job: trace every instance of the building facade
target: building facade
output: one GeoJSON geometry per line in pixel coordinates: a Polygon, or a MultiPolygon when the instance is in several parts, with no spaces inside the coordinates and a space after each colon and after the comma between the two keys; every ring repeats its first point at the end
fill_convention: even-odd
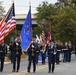
{"type": "MultiPolygon", "coordinates": [[[[26,14],[16,14],[15,19],[16,17],[17,26],[17,30],[19,30],[20,31],[22,27],[27,16],[26,14]]],[[[32,24],[33,28],[37,26],[38,26],[36,18],[34,15],[33,13],[31,17],[32,17],[32,24]]]]}

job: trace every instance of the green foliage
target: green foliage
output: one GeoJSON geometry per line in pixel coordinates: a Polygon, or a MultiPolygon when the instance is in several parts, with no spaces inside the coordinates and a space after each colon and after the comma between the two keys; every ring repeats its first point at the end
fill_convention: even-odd
{"type": "Polygon", "coordinates": [[[0,20],[4,14],[5,11],[3,6],[2,5],[2,1],[0,1],[0,20]]]}
{"type": "Polygon", "coordinates": [[[59,4],[63,4],[65,6],[69,7],[73,9],[76,15],[76,0],[58,0],[59,2],[59,4]]]}
{"type": "MultiPolygon", "coordinates": [[[[56,34],[59,33],[59,37],[58,38],[60,38],[62,41],[69,41],[69,40],[73,42],[74,45],[76,40],[75,39],[76,38],[76,13],[75,13],[75,10],[71,7],[72,4],[71,3],[68,4],[67,2],[64,2],[65,0],[63,0],[63,1],[61,0],[60,1],[62,1],[62,4],[64,2],[64,4],[67,4],[67,5],[64,5],[64,7],[63,8],[58,10],[58,13],[57,14],[58,16],[57,16],[57,19],[54,20],[57,22],[56,27],[57,29],[56,30],[57,30],[57,33],[56,34]],[[70,5],[69,5],[70,4],[70,5]]],[[[68,0],[69,1],[69,0],[68,0]]]]}
{"type": "MultiPolygon", "coordinates": [[[[45,2],[42,2],[42,4],[40,4],[37,8],[38,13],[36,14],[37,18],[37,21],[40,27],[42,27],[42,30],[44,30],[46,35],[47,35],[47,32],[50,31],[51,27],[50,28],[51,23],[53,25],[54,15],[56,15],[56,9],[53,4],[49,4],[47,1],[43,1],[45,2]]],[[[52,26],[52,27],[53,27],[54,26],[52,26]]],[[[53,29],[52,30],[53,32],[53,29]]]]}
{"type": "Polygon", "coordinates": [[[42,27],[41,29],[39,25],[37,28],[36,26],[33,30],[33,35],[39,34],[38,35],[42,32],[42,27]]]}

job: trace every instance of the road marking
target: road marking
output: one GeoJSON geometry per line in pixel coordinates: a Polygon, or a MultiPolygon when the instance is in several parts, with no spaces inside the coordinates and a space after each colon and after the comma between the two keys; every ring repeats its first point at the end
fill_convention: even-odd
{"type": "MultiPolygon", "coordinates": [[[[27,70],[23,70],[25,71],[21,71],[17,73],[12,73],[7,75],[20,75],[28,73],[27,70]]],[[[43,65],[36,68],[36,71],[43,69],[47,67],[48,67],[47,63],[46,65],[43,65]]],[[[32,71],[34,69],[31,69],[31,73],[32,71]]]]}
{"type": "MultiPolygon", "coordinates": [[[[9,74],[7,75],[22,75],[28,73],[27,70],[24,70],[22,71],[9,74]]],[[[37,67],[36,70],[37,71],[48,67],[48,64],[44,65],[42,65],[37,67]]],[[[65,63],[64,64],[65,67],[59,67],[58,66],[57,70],[62,70],[66,67],[67,67],[71,66],[69,64],[65,63]]],[[[31,73],[32,71],[34,69],[31,69],[31,73]]],[[[57,67],[57,66],[56,65],[56,67],[57,67]]]]}

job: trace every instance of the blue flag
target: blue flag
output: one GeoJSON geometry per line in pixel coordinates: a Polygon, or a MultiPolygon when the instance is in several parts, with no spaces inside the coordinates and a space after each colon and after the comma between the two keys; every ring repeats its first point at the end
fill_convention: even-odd
{"type": "Polygon", "coordinates": [[[31,6],[30,8],[28,14],[22,28],[21,33],[22,42],[21,45],[24,51],[25,50],[26,50],[30,44],[31,40],[32,40],[31,35],[32,22],[30,21],[32,21],[31,18],[31,6]]]}

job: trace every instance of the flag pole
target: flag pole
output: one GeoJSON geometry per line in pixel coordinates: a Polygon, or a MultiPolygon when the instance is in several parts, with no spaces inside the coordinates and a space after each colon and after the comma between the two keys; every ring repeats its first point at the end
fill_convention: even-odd
{"type": "MultiPolygon", "coordinates": [[[[31,13],[31,2],[29,2],[29,8],[31,13]]],[[[32,39],[32,35],[34,34],[32,33],[32,26],[30,30],[31,31],[31,34],[30,34],[32,39]]],[[[32,42],[30,42],[29,46],[28,46],[28,48],[25,50],[28,51],[29,48],[32,42]]],[[[32,24],[32,23],[31,23],[32,24]]],[[[32,41],[32,40],[31,40],[32,41]]]]}
{"type": "Polygon", "coordinates": [[[14,3],[14,0],[12,0],[12,4],[6,15],[6,19],[7,18],[10,12],[10,10],[11,10],[14,3]]]}
{"type": "MultiPolygon", "coordinates": [[[[29,2],[29,7],[31,13],[31,2],[29,2]]],[[[33,30],[32,32],[32,26],[30,30],[31,30],[31,38],[33,36],[33,32],[32,34],[33,30]]],[[[32,17],[32,16],[31,15],[31,17],[32,17]]],[[[31,22],[31,24],[32,24],[32,23],[31,22]]]]}
{"type": "MultiPolygon", "coordinates": [[[[6,20],[8,16],[9,15],[11,10],[14,3],[13,1],[12,4],[9,9],[5,16],[4,17],[1,23],[2,26],[3,24],[6,20]]],[[[1,29],[1,28],[0,27],[0,29],[1,29]]],[[[6,36],[6,35],[5,34],[5,36],[6,36]]],[[[3,41],[4,43],[4,40],[3,41]]]]}
{"type": "Polygon", "coordinates": [[[29,8],[31,6],[31,2],[29,2],[29,8]]]}
{"type": "Polygon", "coordinates": [[[22,30],[21,30],[21,38],[22,38],[22,49],[25,53],[29,48],[32,42],[31,41],[32,40],[32,37],[31,36],[32,36],[31,30],[32,30],[32,21],[31,21],[31,4],[29,3],[29,11],[27,15],[25,22],[24,22],[24,26],[22,27],[22,30]],[[25,31],[25,28],[28,32],[24,32],[25,31]],[[28,33],[28,35],[24,35],[24,34],[28,33]],[[27,38],[26,36],[29,36],[29,38],[27,38]],[[25,37],[23,37],[23,34],[25,37]],[[27,29],[27,27],[29,28],[27,29]],[[26,41],[25,41],[26,38],[26,41]],[[28,21],[28,22],[27,21],[28,21]],[[25,26],[25,27],[24,27],[25,26]],[[26,45],[26,46],[25,46],[26,45]]]}
{"type": "MultiPolygon", "coordinates": [[[[15,27],[15,38],[17,37],[17,28],[15,27]]],[[[14,0],[12,0],[12,2],[14,4],[14,0]]],[[[14,8],[15,9],[15,8],[14,8]]],[[[15,11],[15,10],[14,11],[15,11]]],[[[14,12],[15,13],[15,12],[14,12]]]]}
{"type": "MultiPolygon", "coordinates": [[[[9,14],[11,9],[12,9],[13,3],[12,4],[10,8],[5,16],[4,20],[3,21],[7,21],[6,20],[9,14]]],[[[2,25],[3,23],[3,22],[0,24],[2,25]]]]}
{"type": "MultiPolygon", "coordinates": [[[[27,49],[22,51],[27,52],[32,42],[31,41],[27,49]]],[[[31,13],[31,2],[29,2],[29,7],[31,13]]],[[[30,30],[31,32],[31,34],[30,34],[32,38],[32,26],[30,30]]]]}

